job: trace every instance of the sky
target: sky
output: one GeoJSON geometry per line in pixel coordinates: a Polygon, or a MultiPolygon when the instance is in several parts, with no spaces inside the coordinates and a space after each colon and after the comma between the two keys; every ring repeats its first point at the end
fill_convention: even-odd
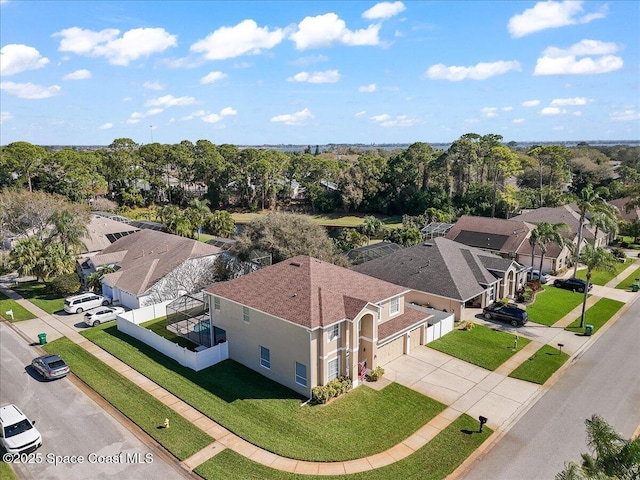
{"type": "Polygon", "coordinates": [[[112,1],[0,0],[0,145],[22,140],[40,145],[108,145],[116,138],[129,138],[140,144],[208,140],[215,144],[250,145],[356,143],[449,143],[466,133],[501,134],[506,142],[559,141],[640,140],[640,1],[401,1],[383,2],[353,1],[112,1]]]}

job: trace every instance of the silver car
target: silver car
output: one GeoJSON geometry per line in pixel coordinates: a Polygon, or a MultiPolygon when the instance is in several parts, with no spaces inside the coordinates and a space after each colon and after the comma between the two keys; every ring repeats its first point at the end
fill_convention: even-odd
{"type": "Polygon", "coordinates": [[[97,326],[103,323],[111,321],[116,320],[117,315],[124,313],[124,308],[120,307],[97,307],[85,313],[84,319],[84,323],[88,326],[97,326]]]}
{"type": "Polygon", "coordinates": [[[68,374],[70,370],[69,367],[63,359],[57,355],[45,355],[33,359],[31,366],[47,380],[51,380],[64,377],[68,374]]]}

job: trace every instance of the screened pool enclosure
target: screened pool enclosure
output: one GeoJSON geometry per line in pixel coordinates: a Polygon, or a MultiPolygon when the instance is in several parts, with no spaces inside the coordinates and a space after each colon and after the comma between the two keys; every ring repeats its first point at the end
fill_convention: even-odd
{"type": "Polygon", "coordinates": [[[226,332],[218,327],[212,327],[209,314],[209,306],[204,296],[204,292],[192,294],[186,294],[176,299],[167,305],[166,310],[166,329],[189,340],[194,343],[207,348],[226,341],[226,332]]]}

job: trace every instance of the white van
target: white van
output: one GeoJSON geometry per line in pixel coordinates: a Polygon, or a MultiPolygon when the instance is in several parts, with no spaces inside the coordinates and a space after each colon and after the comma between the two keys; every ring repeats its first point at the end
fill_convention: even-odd
{"type": "Polygon", "coordinates": [[[27,453],[33,451],[42,445],[42,436],[34,426],[35,422],[29,420],[16,405],[11,404],[0,407],[0,442],[6,453],[13,454],[27,453]]]}
{"type": "Polygon", "coordinates": [[[66,298],[65,300],[64,305],[64,310],[68,313],[80,313],[92,309],[96,307],[109,305],[111,302],[110,298],[92,293],[85,293],[66,298]]]}

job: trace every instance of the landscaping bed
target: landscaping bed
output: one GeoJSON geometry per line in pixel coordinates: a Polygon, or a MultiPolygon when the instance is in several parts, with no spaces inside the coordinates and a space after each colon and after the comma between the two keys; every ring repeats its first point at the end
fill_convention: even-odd
{"type": "Polygon", "coordinates": [[[554,324],[582,303],[583,298],[583,294],[550,286],[544,286],[542,292],[537,293],[535,302],[527,306],[529,321],[549,326],[554,324]]]}
{"type": "Polygon", "coordinates": [[[214,439],[164,404],[82,348],[66,338],[62,338],[49,343],[44,347],[47,352],[61,355],[69,365],[72,372],[116,408],[180,460],[184,460],[213,442],[214,439]],[[170,420],[170,429],[162,428],[165,417],[170,420]]]}
{"type": "Polygon", "coordinates": [[[64,306],[64,299],[57,296],[48,291],[49,287],[47,284],[40,282],[32,281],[17,284],[10,288],[32,303],[48,313],[52,314],[63,310],[64,306]]]}
{"type": "Polygon", "coordinates": [[[260,447],[286,457],[317,461],[335,461],[355,459],[381,452],[401,442],[444,409],[444,404],[397,384],[390,384],[379,392],[363,385],[325,406],[301,405],[307,400],[291,390],[233,361],[228,360],[198,372],[182,366],[148,346],[118,331],[115,326],[105,325],[83,332],[84,336],[237,435],[260,447]]]}
{"type": "Polygon", "coordinates": [[[513,334],[497,330],[481,325],[476,325],[470,330],[454,330],[441,338],[430,343],[426,346],[486,369],[493,371],[518,351],[528,344],[530,340],[520,336],[517,343],[517,349],[513,349],[515,336],[513,334]]]}
{"type": "Polygon", "coordinates": [[[262,479],[277,480],[334,480],[338,479],[355,480],[377,480],[400,479],[441,480],[452,472],[482,444],[491,435],[492,430],[485,426],[482,433],[478,433],[479,422],[464,413],[448,426],[427,444],[409,456],[390,465],[377,469],[349,475],[324,476],[295,474],[274,469],[255,462],[233,451],[226,449],[206,462],[197,467],[194,471],[205,479],[217,480],[223,478],[227,480],[262,479]]]}
{"type": "Polygon", "coordinates": [[[561,353],[558,349],[548,345],[544,345],[527,360],[510,373],[509,377],[527,381],[543,385],[570,357],[565,351],[561,353]]]}
{"type": "MultiPolygon", "coordinates": [[[[585,315],[584,325],[588,324],[593,325],[593,334],[606,323],[624,304],[623,302],[605,298],[602,298],[592,306],[586,310],[585,315]]],[[[577,332],[583,332],[584,326],[580,328],[580,321],[581,317],[579,316],[576,320],[566,327],[565,330],[577,332]]]]}
{"type": "Polygon", "coordinates": [[[37,318],[32,313],[14,300],[8,297],[2,293],[0,293],[0,316],[11,322],[15,322],[37,318]],[[13,311],[13,320],[6,312],[8,311],[13,311]]]}

